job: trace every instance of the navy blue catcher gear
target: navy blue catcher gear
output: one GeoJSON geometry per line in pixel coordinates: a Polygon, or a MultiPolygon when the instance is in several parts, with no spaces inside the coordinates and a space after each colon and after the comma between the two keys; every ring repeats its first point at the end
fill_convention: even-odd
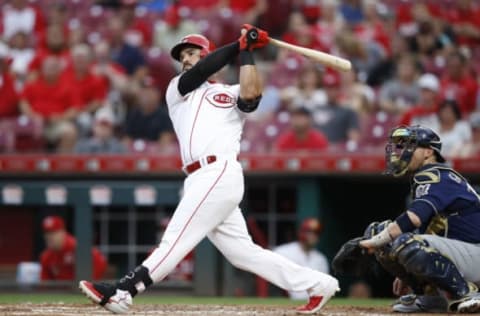
{"type": "Polygon", "coordinates": [[[435,249],[429,246],[428,242],[422,239],[417,235],[410,233],[405,233],[396,238],[392,245],[392,255],[403,268],[410,274],[435,286],[452,294],[456,299],[464,296],[470,292],[469,285],[452,261],[440,253],[435,249]]]}
{"type": "Polygon", "coordinates": [[[441,154],[441,149],[442,145],[439,136],[434,131],[429,128],[416,125],[418,126],[402,126],[394,128],[391,132],[389,138],[385,151],[386,153],[386,166],[387,164],[386,174],[391,174],[396,177],[402,176],[407,172],[410,161],[416,148],[420,147],[433,149],[438,162],[442,163],[446,161],[441,154]]]}

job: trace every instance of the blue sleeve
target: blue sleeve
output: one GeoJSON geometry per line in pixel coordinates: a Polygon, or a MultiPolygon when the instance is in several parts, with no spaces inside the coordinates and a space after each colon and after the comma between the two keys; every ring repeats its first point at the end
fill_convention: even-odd
{"type": "Polygon", "coordinates": [[[408,208],[408,210],[412,212],[418,216],[420,218],[422,225],[429,222],[431,218],[437,214],[437,209],[435,205],[428,199],[414,199],[410,204],[408,208]]]}
{"type": "Polygon", "coordinates": [[[451,193],[451,184],[448,177],[444,177],[440,180],[440,176],[437,182],[431,182],[425,181],[420,184],[417,183],[414,194],[414,198],[407,209],[416,214],[420,219],[423,225],[424,224],[428,223],[432,217],[439,213],[443,213],[452,202],[455,197],[451,193]]]}

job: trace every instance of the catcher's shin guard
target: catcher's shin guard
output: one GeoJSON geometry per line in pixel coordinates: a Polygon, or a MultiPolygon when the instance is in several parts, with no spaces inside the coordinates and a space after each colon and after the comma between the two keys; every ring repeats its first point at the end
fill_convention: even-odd
{"type": "Polygon", "coordinates": [[[452,261],[430,246],[426,241],[411,233],[401,234],[393,243],[392,248],[392,254],[399,264],[410,274],[424,281],[450,293],[455,298],[463,297],[470,292],[469,285],[452,261]]]}
{"type": "Polygon", "coordinates": [[[375,256],[377,261],[383,268],[386,271],[393,276],[400,279],[412,289],[415,294],[419,295],[423,295],[426,284],[420,280],[415,276],[407,272],[403,265],[398,262],[396,258],[392,254],[392,249],[390,246],[386,249],[382,249],[375,252],[375,256]]]}

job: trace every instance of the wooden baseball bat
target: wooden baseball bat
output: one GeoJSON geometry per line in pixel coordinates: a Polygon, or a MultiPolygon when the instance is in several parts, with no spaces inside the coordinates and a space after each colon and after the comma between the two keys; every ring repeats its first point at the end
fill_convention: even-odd
{"type": "Polygon", "coordinates": [[[315,61],[323,64],[334,69],[342,71],[347,71],[351,70],[351,62],[343,58],[311,49],[287,43],[286,42],[271,38],[269,38],[269,42],[274,45],[278,47],[287,49],[293,51],[311,59],[315,61]]]}

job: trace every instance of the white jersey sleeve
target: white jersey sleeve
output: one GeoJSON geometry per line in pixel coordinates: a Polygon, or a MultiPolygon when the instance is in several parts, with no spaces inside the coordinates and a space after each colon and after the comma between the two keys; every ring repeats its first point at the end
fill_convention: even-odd
{"type": "Polygon", "coordinates": [[[168,107],[171,107],[175,105],[184,101],[184,96],[181,95],[178,89],[178,87],[179,79],[181,75],[178,75],[171,80],[167,88],[166,95],[167,96],[165,96],[168,107]]]}

